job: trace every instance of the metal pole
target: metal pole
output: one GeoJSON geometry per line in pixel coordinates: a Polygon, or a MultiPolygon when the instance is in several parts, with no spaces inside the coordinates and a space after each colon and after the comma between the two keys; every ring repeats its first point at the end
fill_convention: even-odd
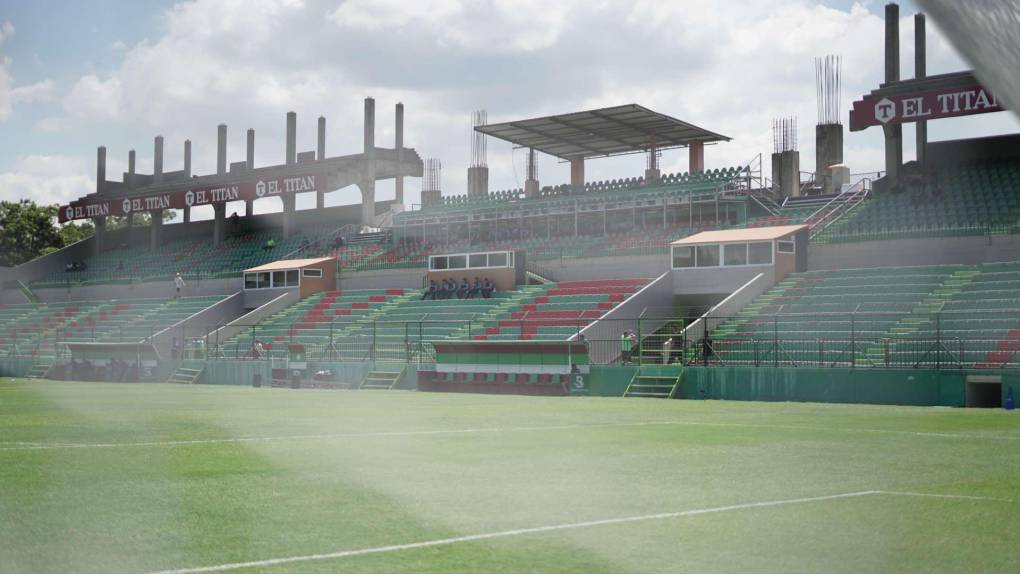
{"type": "Polygon", "coordinates": [[[851,367],[855,367],[856,363],[855,321],[855,314],[851,314],[851,367]]]}

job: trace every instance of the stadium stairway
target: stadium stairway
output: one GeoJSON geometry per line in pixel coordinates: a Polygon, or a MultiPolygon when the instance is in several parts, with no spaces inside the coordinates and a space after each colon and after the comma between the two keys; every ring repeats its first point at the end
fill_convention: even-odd
{"type": "Polygon", "coordinates": [[[167,380],[166,383],[189,384],[196,384],[200,380],[205,368],[205,361],[184,361],[179,365],[167,380]]]}
{"type": "Polygon", "coordinates": [[[685,368],[681,365],[640,365],[635,372],[623,395],[625,397],[658,398],[674,398],[685,376],[685,368]]]}
{"type": "Polygon", "coordinates": [[[359,385],[359,389],[389,390],[394,388],[403,376],[407,367],[407,363],[389,362],[376,362],[374,369],[367,373],[359,385]]]}

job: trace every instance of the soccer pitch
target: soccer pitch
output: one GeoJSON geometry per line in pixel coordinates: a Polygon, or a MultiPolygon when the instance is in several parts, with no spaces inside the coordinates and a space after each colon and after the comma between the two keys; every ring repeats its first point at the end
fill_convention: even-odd
{"type": "Polygon", "coordinates": [[[215,386],[119,385],[1,379],[0,384],[0,571],[7,572],[629,572],[1020,572],[1020,417],[1009,412],[853,405],[467,395],[384,391],[321,391],[215,386]]]}

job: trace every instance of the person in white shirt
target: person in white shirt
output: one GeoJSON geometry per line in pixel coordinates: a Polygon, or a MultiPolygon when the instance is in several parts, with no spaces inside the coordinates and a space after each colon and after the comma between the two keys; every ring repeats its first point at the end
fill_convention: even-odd
{"type": "Polygon", "coordinates": [[[182,288],[186,287],[186,284],[181,275],[180,272],[177,272],[174,278],[175,292],[175,298],[179,298],[181,293],[182,288]]]}

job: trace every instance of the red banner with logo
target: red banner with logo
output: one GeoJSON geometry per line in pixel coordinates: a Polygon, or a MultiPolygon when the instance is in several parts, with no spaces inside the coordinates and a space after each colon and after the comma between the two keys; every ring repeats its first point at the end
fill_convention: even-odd
{"type": "Polygon", "coordinates": [[[871,126],[899,124],[920,121],[1001,111],[1005,110],[992,93],[980,85],[975,84],[967,86],[956,87],[938,91],[916,94],[903,94],[886,96],[870,95],[853,103],[850,119],[850,131],[859,131],[871,126]]]}
{"type": "Polygon", "coordinates": [[[59,211],[59,222],[105,216],[122,216],[132,213],[168,209],[180,209],[233,201],[243,201],[294,193],[326,191],[326,177],[321,174],[306,174],[192,188],[192,189],[115,199],[92,198],[62,206],[59,211]]]}

